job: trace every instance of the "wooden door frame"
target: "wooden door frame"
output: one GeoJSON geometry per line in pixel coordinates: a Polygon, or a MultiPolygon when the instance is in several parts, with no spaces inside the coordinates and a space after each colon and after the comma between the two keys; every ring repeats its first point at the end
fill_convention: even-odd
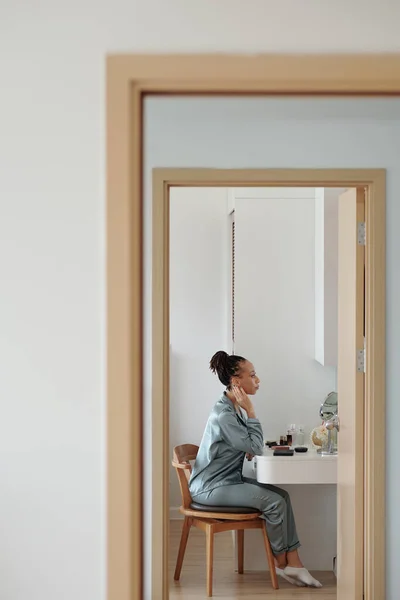
{"type": "MultiPolygon", "coordinates": [[[[142,139],[143,121],[143,98],[150,94],[297,95],[354,96],[400,96],[400,55],[315,55],[311,56],[279,55],[264,56],[218,55],[116,55],[107,58],[107,578],[108,600],[143,600],[143,562],[142,499],[143,477],[142,429],[143,309],[142,297],[143,281],[143,207],[142,184],[143,149],[142,139]]],[[[378,534],[368,552],[367,564],[372,565],[367,576],[369,599],[385,598],[384,546],[385,448],[381,441],[384,437],[385,359],[385,333],[384,329],[385,299],[385,205],[371,200],[377,241],[369,258],[370,267],[375,275],[375,286],[368,291],[369,306],[382,308],[382,313],[374,323],[373,340],[368,357],[368,367],[375,369],[369,389],[374,418],[367,422],[367,431],[370,441],[370,457],[369,486],[372,494],[368,515],[378,534]]]]}
{"type": "Polygon", "coordinates": [[[152,304],[152,491],[153,497],[161,500],[152,504],[153,543],[152,548],[152,599],[168,600],[169,491],[170,456],[169,433],[170,380],[169,357],[169,243],[170,191],[171,187],[301,187],[366,188],[365,220],[366,224],[366,308],[365,312],[367,364],[365,378],[365,405],[361,406],[354,401],[355,422],[364,423],[364,430],[360,433],[356,450],[356,481],[359,494],[357,499],[356,528],[362,537],[356,540],[356,546],[361,553],[358,571],[355,575],[358,589],[364,587],[366,599],[385,598],[377,593],[384,588],[385,572],[385,514],[384,505],[385,475],[381,466],[385,461],[385,449],[380,440],[384,439],[385,431],[385,186],[386,171],[379,169],[258,169],[228,170],[187,168],[183,169],[153,169],[152,195],[153,199],[152,304]]]}

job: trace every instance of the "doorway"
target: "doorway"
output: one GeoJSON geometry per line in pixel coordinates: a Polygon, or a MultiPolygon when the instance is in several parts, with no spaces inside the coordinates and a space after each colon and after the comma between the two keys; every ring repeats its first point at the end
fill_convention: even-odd
{"type": "Polygon", "coordinates": [[[373,403],[370,395],[375,374],[382,364],[381,360],[371,364],[365,370],[357,367],[358,354],[364,347],[364,250],[366,269],[365,338],[366,356],[375,350],[370,342],[376,334],[376,318],[370,302],[371,292],[379,275],[372,267],[373,246],[363,245],[359,239],[359,228],[364,221],[368,240],[378,239],[373,217],[378,205],[384,206],[384,171],[315,170],[273,171],[264,170],[222,171],[202,169],[155,169],[153,173],[153,433],[153,497],[164,499],[153,504],[153,535],[162,538],[162,543],[154,544],[152,550],[153,572],[158,574],[153,581],[162,597],[167,598],[168,582],[169,494],[170,453],[169,440],[170,341],[169,332],[170,299],[169,294],[169,239],[170,189],[176,187],[260,187],[354,188],[340,195],[339,222],[340,226],[339,255],[342,265],[339,277],[339,295],[338,388],[339,396],[348,400],[338,412],[342,415],[343,427],[340,436],[342,450],[338,456],[338,598],[358,598],[364,588],[364,566],[368,555],[363,552],[369,548],[371,496],[374,492],[369,486],[368,430],[373,403]]]}
{"type": "MultiPolygon", "coordinates": [[[[265,57],[210,56],[198,57],[116,56],[108,59],[108,200],[108,327],[108,462],[109,466],[108,497],[109,598],[127,599],[143,597],[142,565],[149,583],[149,544],[143,560],[142,532],[144,507],[141,493],[146,465],[140,458],[143,440],[143,384],[142,380],[143,354],[143,302],[141,298],[143,246],[142,212],[145,205],[143,197],[143,149],[142,145],[143,99],[148,94],[210,93],[218,94],[347,95],[400,93],[400,61],[398,57],[333,57],[265,57]]],[[[385,346],[385,244],[375,245],[373,237],[369,237],[373,250],[366,263],[372,260],[377,273],[373,290],[367,290],[373,312],[377,306],[374,335],[366,363],[376,364],[375,358],[380,361],[371,396],[373,418],[368,425],[370,464],[366,478],[375,494],[367,518],[377,533],[374,545],[366,544],[365,597],[385,597],[385,545],[384,541],[385,503],[385,449],[376,436],[385,430],[384,404],[385,390],[384,366],[385,346]]],[[[385,240],[385,205],[374,205],[373,198],[371,203],[378,239],[385,240]]],[[[393,166],[393,150],[384,153],[379,153],[366,163],[358,151],[358,164],[381,164],[393,166]]],[[[320,159],[315,153],[308,161],[322,167],[350,165],[349,156],[344,161],[320,159]]],[[[153,531],[154,542],[160,544],[159,532],[153,531]]],[[[272,160],[272,164],[288,164],[286,160],[272,160]]],[[[342,146],[345,155],[349,146],[342,146]]]]}
{"type": "MultiPolygon", "coordinates": [[[[300,552],[303,563],[323,585],[323,589],[312,593],[317,597],[336,597],[336,582],[333,565],[337,552],[336,447],[329,456],[310,439],[329,441],[321,424],[320,405],[327,398],[333,404],[337,380],[337,316],[338,218],[339,196],[346,190],[331,188],[247,188],[171,187],[170,192],[170,256],[169,260],[170,314],[170,457],[175,446],[185,443],[200,444],[209,415],[221,397],[224,387],[209,369],[210,358],[218,350],[247,357],[254,365],[261,387],[251,399],[263,428],[264,440],[278,441],[290,431],[288,442],[294,448],[304,444],[308,454],[295,452],[292,459],[274,457],[268,446],[259,464],[255,459],[243,463],[243,476],[284,488],[290,495],[302,548],[300,552]]],[[[217,596],[231,599],[243,595],[249,598],[272,594],[263,539],[260,530],[247,530],[243,538],[243,574],[239,574],[236,540],[229,531],[215,535],[213,589],[217,596]]],[[[169,577],[170,600],[182,596],[204,599],[206,591],[206,541],[204,533],[191,526],[179,580],[175,572],[183,522],[181,494],[176,471],[171,465],[169,487],[170,532],[169,577]]],[[[295,593],[292,586],[279,576],[280,594],[295,593]]]]}

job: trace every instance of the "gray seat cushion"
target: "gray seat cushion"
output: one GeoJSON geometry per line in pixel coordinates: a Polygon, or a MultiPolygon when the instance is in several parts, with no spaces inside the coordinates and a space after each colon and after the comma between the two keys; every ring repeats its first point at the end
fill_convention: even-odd
{"type": "Polygon", "coordinates": [[[240,514],[252,514],[260,512],[257,509],[248,507],[217,506],[211,506],[195,503],[197,502],[192,502],[190,508],[197,511],[217,513],[240,514]]]}

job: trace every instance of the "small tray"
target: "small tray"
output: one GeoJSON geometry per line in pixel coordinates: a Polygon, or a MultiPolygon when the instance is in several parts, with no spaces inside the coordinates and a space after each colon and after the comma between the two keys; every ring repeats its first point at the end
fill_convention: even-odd
{"type": "Polygon", "coordinates": [[[293,456],[294,452],[292,449],[280,449],[278,448],[274,450],[273,455],[274,456],[293,456]]]}

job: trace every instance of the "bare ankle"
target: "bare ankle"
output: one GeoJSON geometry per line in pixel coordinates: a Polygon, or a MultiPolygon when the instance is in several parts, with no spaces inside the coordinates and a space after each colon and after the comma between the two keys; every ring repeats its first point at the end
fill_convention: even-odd
{"type": "Polygon", "coordinates": [[[279,568],[283,570],[287,565],[288,564],[287,562],[286,553],[279,555],[274,557],[275,564],[277,568],[279,568]]]}
{"type": "Polygon", "coordinates": [[[300,559],[298,558],[296,559],[288,559],[287,567],[288,566],[295,568],[303,568],[303,565],[300,559]]]}
{"type": "Polygon", "coordinates": [[[303,564],[301,561],[297,550],[295,550],[291,552],[288,552],[286,556],[287,560],[287,566],[288,566],[296,568],[303,568],[303,564]]]}

